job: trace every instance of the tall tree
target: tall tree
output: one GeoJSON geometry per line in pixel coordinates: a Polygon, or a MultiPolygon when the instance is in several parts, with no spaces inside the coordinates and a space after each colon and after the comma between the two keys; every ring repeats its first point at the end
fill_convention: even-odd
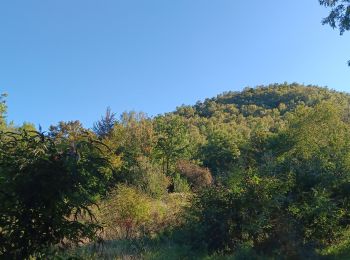
{"type": "Polygon", "coordinates": [[[208,142],[202,147],[201,152],[202,158],[204,165],[210,169],[214,174],[224,174],[228,172],[232,167],[234,163],[239,156],[240,155],[240,151],[233,137],[229,135],[227,131],[221,129],[212,131],[208,134],[208,142]]]}
{"type": "Polygon", "coordinates": [[[120,122],[116,124],[112,133],[106,140],[108,144],[120,154],[122,159],[122,173],[118,176],[125,181],[126,179],[129,183],[133,183],[138,178],[137,174],[139,167],[144,168],[140,164],[146,156],[148,159],[151,155],[153,150],[155,140],[155,136],[152,122],[150,118],[148,118],[146,114],[132,111],[130,112],[124,112],[121,116],[120,122]]]}
{"type": "Polygon", "coordinates": [[[3,128],[6,124],[6,117],[7,107],[5,98],[7,97],[7,94],[1,94],[0,97],[0,128],[3,128]]]}
{"type": "Polygon", "coordinates": [[[113,129],[114,126],[117,121],[115,117],[115,113],[112,112],[110,108],[111,107],[107,107],[104,117],[103,115],[100,120],[98,122],[94,123],[93,130],[97,135],[98,136],[103,138],[106,137],[112,133],[113,129]]]}
{"type": "Polygon", "coordinates": [[[164,173],[169,175],[174,167],[175,169],[175,164],[178,159],[186,158],[190,145],[189,135],[188,130],[183,120],[180,116],[170,115],[156,118],[155,123],[155,129],[157,134],[157,138],[156,151],[158,159],[160,159],[164,173]]]}

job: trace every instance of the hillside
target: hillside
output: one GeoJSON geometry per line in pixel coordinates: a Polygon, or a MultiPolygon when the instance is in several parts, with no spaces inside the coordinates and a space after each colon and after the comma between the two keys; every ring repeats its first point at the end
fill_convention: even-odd
{"type": "MultiPolygon", "coordinates": [[[[60,122],[50,127],[48,133],[36,132],[33,126],[27,124],[17,128],[3,121],[0,125],[0,201],[7,202],[0,204],[0,258],[23,259],[31,257],[46,258],[53,253],[66,257],[76,257],[92,259],[111,259],[127,257],[138,259],[216,259],[220,257],[231,259],[259,259],[263,257],[275,259],[318,259],[324,256],[347,256],[350,246],[347,237],[350,230],[350,95],[319,87],[294,84],[276,84],[245,89],[239,92],[227,92],[191,106],[180,106],[176,111],[150,118],[143,113],[125,112],[118,118],[109,108],[92,129],[85,129],[79,121],[60,122]],[[107,245],[100,250],[94,245],[102,241],[107,245]],[[89,241],[83,247],[81,241],[89,241]]],[[[5,118],[6,106],[3,102],[0,118],[5,118]]]]}
{"type": "Polygon", "coordinates": [[[213,98],[208,98],[203,102],[198,101],[194,106],[182,106],[177,109],[176,113],[185,117],[198,116],[208,118],[212,117],[219,113],[231,115],[236,115],[241,114],[245,116],[250,116],[259,117],[276,112],[282,114],[293,111],[299,105],[303,105],[312,107],[323,101],[332,101],[339,104],[347,105],[350,101],[350,94],[333,90],[327,88],[310,85],[306,86],[295,83],[289,84],[273,84],[266,86],[260,86],[253,88],[246,88],[242,91],[233,91],[225,92],[213,98]]]}

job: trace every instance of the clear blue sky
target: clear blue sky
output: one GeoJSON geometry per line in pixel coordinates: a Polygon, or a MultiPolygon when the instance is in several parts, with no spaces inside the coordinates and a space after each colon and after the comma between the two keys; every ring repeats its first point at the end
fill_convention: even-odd
{"type": "Polygon", "coordinates": [[[20,124],[25,120],[45,128],[62,120],[80,119],[86,127],[91,127],[94,121],[98,120],[108,105],[118,114],[126,110],[144,111],[150,115],[171,111],[180,104],[192,104],[207,97],[211,97],[228,90],[240,90],[245,87],[285,81],[319,85],[350,92],[350,68],[345,64],[350,57],[350,32],[340,37],[338,31],[321,25],[321,20],[329,11],[319,5],[317,0],[267,0],[263,1],[229,0],[56,0],[49,1],[38,0],[5,0],[0,2],[0,92],[8,92],[8,119],[20,124]]]}

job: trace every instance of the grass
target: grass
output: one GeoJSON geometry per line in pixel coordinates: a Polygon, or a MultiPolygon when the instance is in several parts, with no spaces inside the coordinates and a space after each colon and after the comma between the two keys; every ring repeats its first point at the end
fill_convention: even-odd
{"type": "MultiPolygon", "coordinates": [[[[250,248],[243,249],[231,255],[225,255],[218,253],[209,256],[205,250],[191,248],[189,245],[178,243],[169,238],[164,237],[162,238],[158,238],[128,239],[123,239],[110,241],[106,241],[102,244],[98,245],[87,245],[71,250],[60,256],[61,259],[71,259],[74,257],[81,259],[93,260],[97,259],[116,260],[114,259],[129,260],[137,259],[154,260],[176,260],[180,259],[187,260],[193,259],[214,260],[234,260],[247,259],[251,260],[258,259],[274,259],[260,256],[251,251],[250,248]]],[[[337,242],[330,246],[319,251],[317,259],[338,259],[345,260],[350,259],[350,229],[337,242]]]]}
{"type": "Polygon", "coordinates": [[[171,239],[165,237],[163,238],[157,238],[151,239],[149,238],[129,240],[124,239],[120,240],[106,241],[100,245],[87,245],[71,250],[60,256],[60,259],[72,259],[72,258],[92,260],[103,259],[110,260],[114,259],[127,260],[141,259],[148,260],[190,260],[194,259],[213,260],[244,260],[248,259],[251,260],[270,259],[256,254],[249,248],[243,248],[234,254],[232,255],[227,255],[216,253],[210,256],[205,250],[199,249],[194,249],[189,246],[190,245],[178,243],[171,239]]]}
{"type": "MultiPolygon", "coordinates": [[[[210,255],[204,250],[200,248],[194,249],[184,242],[178,242],[183,240],[175,238],[171,228],[167,234],[168,227],[178,227],[183,220],[183,211],[189,204],[189,198],[183,194],[178,194],[171,194],[160,199],[156,199],[148,198],[148,201],[152,206],[149,211],[150,217],[146,219],[150,220],[146,223],[152,232],[147,232],[143,235],[137,235],[141,232],[136,232],[134,237],[130,237],[120,236],[118,232],[111,232],[111,226],[115,229],[121,229],[113,219],[105,218],[110,235],[102,238],[106,240],[99,244],[93,244],[81,246],[65,252],[58,257],[60,259],[85,259],[89,260],[102,259],[110,260],[113,259],[131,260],[136,259],[154,260],[193,259],[216,260],[226,260],[233,259],[237,260],[244,259],[275,259],[260,256],[250,249],[252,247],[243,248],[232,255],[226,255],[218,253],[210,255]],[[156,218],[154,212],[156,212],[158,217],[156,218]]],[[[317,252],[316,259],[350,259],[350,228],[333,244],[317,252]]],[[[107,208],[107,216],[111,215],[111,210],[115,213],[124,209],[118,204],[113,211],[110,203],[107,208]]],[[[119,204],[128,197],[124,195],[117,200],[119,204]]],[[[133,203],[139,202],[133,196],[133,203]]],[[[97,216],[103,219],[104,215],[97,216]]],[[[126,203],[130,203],[128,199],[126,203]]],[[[130,209],[129,205],[126,209],[130,209]]]]}
{"type": "Polygon", "coordinates": [[[121,240],[107,241],[100,245],[87,245],[69,251],[62,255],[61,256],[62,259],[67,259],[73,257],[91,260],[100,259],[112,260],[117,259],[127,260],[138,259],[170,259],[168,260],[177,259],[202,259],[205,257],[205,253],[198,251],[192,250],[189,246],[177,244],[171,241],[162,239],[138,239],[136,240],[121,240]]]}

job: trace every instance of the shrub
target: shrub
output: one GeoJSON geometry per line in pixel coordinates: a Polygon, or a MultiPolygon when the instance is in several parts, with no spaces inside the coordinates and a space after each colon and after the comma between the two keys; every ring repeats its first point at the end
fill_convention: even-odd
{"type": "Polygon", "coordinates": [[[107,200],[103,202],[102,209],[101,221],[104,225],[105,235],[107,239],[126,238],[128,239],[142,235],[141,233],[145,228],[151,217],[151,206],[150,199],[145,194],[141,193],[138,189],[124,185],[118,185],[114,191],[112,191],[107,200]]]}
{"type": "Polygon", "coordinates": [[[190,191],[190,187],[186,179],[181,177],[177,172],[173,178],[173,182],[174,192],[186,193],[190,191]]]}
{"type": "Polygon", "coordinates": [[[212,184],[213,180],[212,176],[208,168],[203,168],[188,161],[184,160],[179,160],[177,163],[176,168],[178,172],[188,180],[191,186],[194,190],[198,190],[204,187],[206,187],[212,184]]]}
{"type": "MultiPolygon", "coordinates": [[[[231,253],[245,245],[250,245],[255,249],[269,247],[269,240],[275,233],[275,227],[274,222],[283,219],[284,215],[279,216],[283,205],[283,201],[288,183],[282,182],[275,178],[261,178],[253,172],[246,172],[240,179],[236,178],[235,183],[227,187],[220,185],[207,188],[198,193],[190,210],[190,239],[195,247],[204,247],[210,252],[215,252],[222,251],[231,253]]],[[[275,246],[279,246],[277,242],[275,246]]]]}
{"type": "Polygon", "coordinates": [[[195,227],[192,240],[203,244],[211,251],[234,251],[243,244],[250,244],[257,253],[263,253],[290,258],[310,258],[315,256],[317,249],[330,245],[350,225],[349,212],[350,199],[349,195],[350,143],[349,125],[342,121],[342,112],[332,103],[321,103],[313,109],[305,107],[299,107],[289,122],[289,127],[275,135],[271,135],[265,139],[264,149],[255,150],[259,165],[241,169],[233,169],[234,173],[229,177],[226,185],[212,187],[199,193],[192,208],[193,220],[190,226],[195,227]]]}
{"type": "Polygon", "coordinates": [[[103,234],[105,239],[132,239],[141,238],[147,236],[152,236],[160,233],[166,229],[171,229],[182,224],[184,220],[183,215],[184,209],[188,203],[189,197],[184,194],[170,194],[159,199],[152,198],[138,189],[138,188],[122,184],[117,186],[115,190],[111,192],[107,199],[101,202],[101,208],[98,219],[104,228],[103,234]]]}
{"type": "Polygon", "coordinates": [[[140,188],[141,190],[155,198],[159,198],[163,196],[167,193],[167,188],[169,185],[169,178],[163,173],[158,165],[153,164],[149,161],[147,157],[139,157],[136,164],[132,168],[131,173],[134,175],[132,184],[140,188]]]}
{"type": "Polygon", "coordinates": [[[90,239],[94,238],[99,227],[94,220],[94,216],[89,208],[94,202],[97,196],[105,190],[104,186],[112,172],[108,160],[101,152],[101,144],[95,141],[87,134],[75,142],[73,146],[65,146],[57,140],[40,133],[22,130],[16,133],[0,133],[0,230],[0,258],[15,259],[25,259],[32,255],[41,255],[51,246],[68,242],[77,243],[83,239],[90,239]],[[88,221],[81,221],[79,217],[85,214],[89,216],[88,221]]]}

